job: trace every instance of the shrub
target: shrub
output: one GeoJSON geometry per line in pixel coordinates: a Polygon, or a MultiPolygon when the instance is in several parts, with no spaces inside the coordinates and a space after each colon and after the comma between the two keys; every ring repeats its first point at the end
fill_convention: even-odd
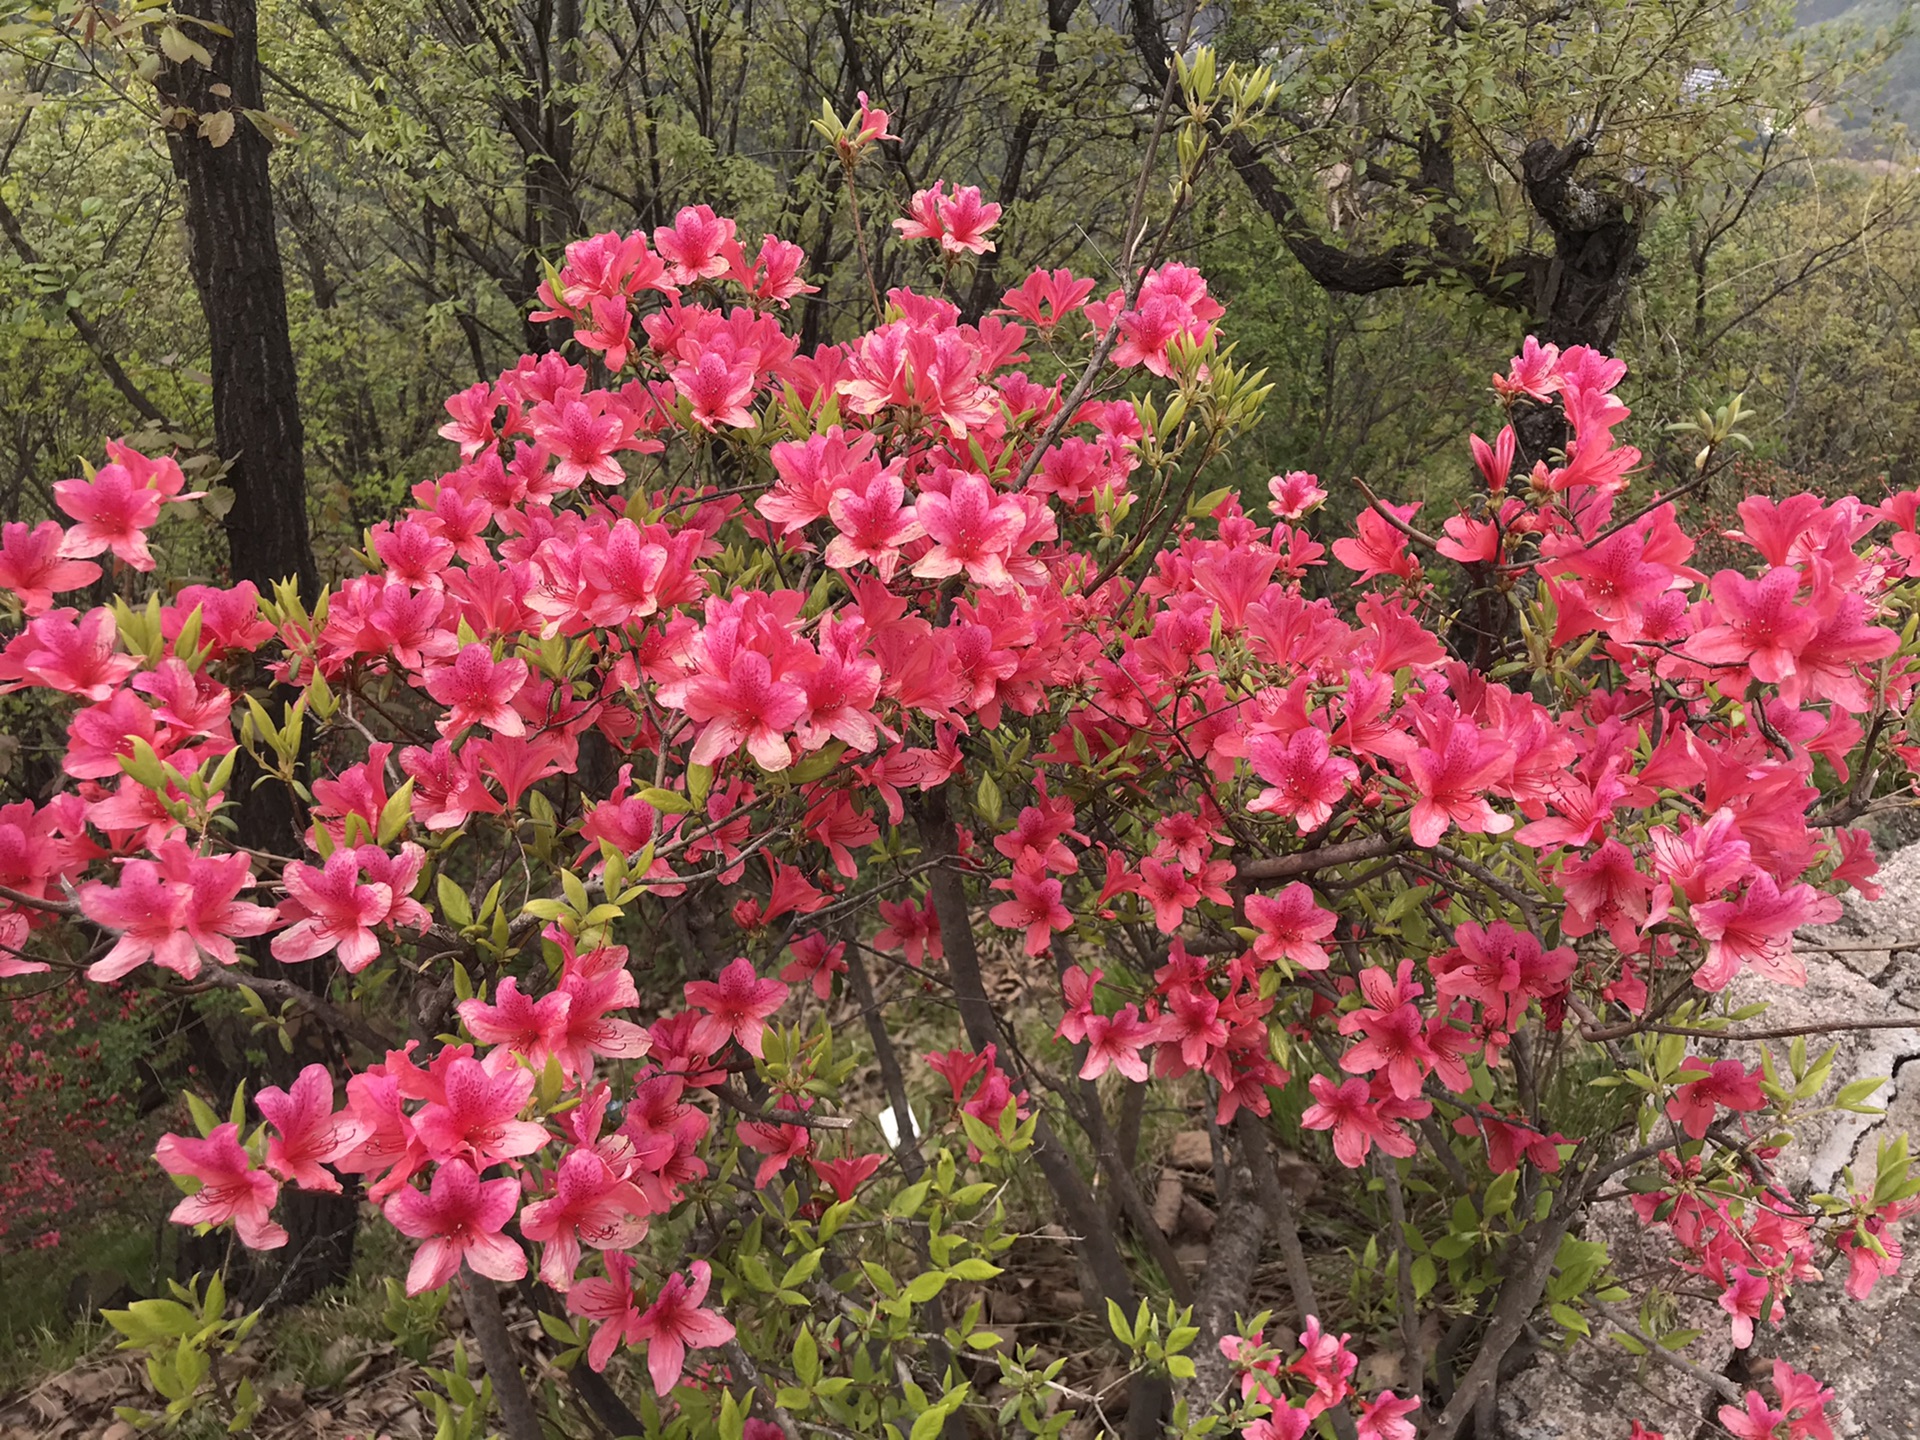
{"type": "MultiPolygon", "coordinates": [[[[458,464],[367,537],[366,572],[318,596],[198,587],[79,615],[53,604],[100,556],[145,569],[144,528],[184,487],[173,462],[127,452],[62,490],[63,532],[9,531],[0,559],[26,623],[0,656],[0,680],[71,697],[70,790],[20,820],[34,840],[8,882],[11,971],[63,926],[104,935],[85,978],[242,988],[263,1026],[325,1026],[343,1062],[194,1112],[157,1156],[186,1192],[173,1218],[274,1248],[281,1191],[357,1178],[415,1248],[407,1293],[460,1284],[490,1390],[451,1370],[445,1424],[493,1400],[515,1440],[539,1433],[493,1284],[524,1281],[581,1394],[621,1434],[1050,1434],[1119,1402],[986,1320],[980,1287],[1000,1275],[1035,1184],[1072,1240],[1087,1302],[1125,1379],[1130,1434],[1407,1437],[1460,1435],[1528,1323],[1582,1336],[1605,1316],[1645,1349],[1665,1310],[1623,1284],[1583,1222],[1597,1204],[1631,1205],[1747,1343],[1827,1254],[1847,1259],[1857,1295],[1898,1264],[1888,1229],[1913,1203],[1904,1144],[1837,1195],[1794,1195],[1772,1167],[1797,1121],[1871,1096],[1756,1014],[1752,987],[1802,984],[1793,936],[1875,872],[1860,816],[1908,787],[1915,501],[1793,496],[1739,506],[1748,571],[1697,572],[1675,491],[1632,500],[1617,361],[1531,343],[1493,387],[1510,424],[1472,447],[1479,492],[1440,525],[1372,492],[1353,536],[1316,535],[1317,479],[1278,475],[1254,508],[1213,482],[1262,397],[1199,273],[1168,261],[1107,294],[1064,271],[1035,273],[975,322],[941,297],[895,289],[869,333],[804,354],[780,323],[805,257],[696,206],[655,232],[580,241],[542,292],[586,360],[543,354],[447,402],[458,464]],[[1380,1222],[1371,1264],[1403,1344],[1401,1392],[1358,1393],[1354,1336],[1325,1329],[1273,1141],[1310,1143],[1380,1222]],[[1131,1151],[1146,1087],[1201,1111],[1249,1259],[1188,1277],[1136,1181],[1131,1151]],[[303,817],[277,853],[235,849],[230,813],[242,783],[286,787],[303,817]],[[1237,1319],[1263,1231],[1284,1256],[1297,1326],[1237,1319]],[[635,1413],[594,1375],[639,1350],[651,1381],[635,1413]],[[875,1060],[894,1129],[876,1135],[854,1072],[875,1060]],[[1009,971],[1058,1001],[1016,1008],[992,982],[1009,971]],[[828,1020],[838,995],[866,1029],[857,1049],[828,1020]],[[320,961],[320,990],[281,978],[276,962],[320,961]],[[1457,1332],[1444,1358],[1421,1335],[1424,1314],[1457,1332]]],[[[124,1322],[191,1409],[214,1351],[243,1334],[197,1289],[124,1322]]],[[[1746,1436],[1823,1435],[1830,1392],[1785,1364],[1722,1421],[1746,1436]]],[[[987,246],[996,208],[935,186],[896,224],[955,263],[987,246]]],[[[1711,477],[1739,445],[1737,404],[1701,421],[1696,475],[1711,477]]],[[[849,167],[886,118],[867,110],[839,135],[849,167]]]]}

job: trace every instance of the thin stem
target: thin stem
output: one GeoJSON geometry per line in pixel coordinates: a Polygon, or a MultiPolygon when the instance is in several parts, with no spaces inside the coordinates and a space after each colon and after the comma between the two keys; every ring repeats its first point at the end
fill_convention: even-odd
{"type": "Polygon", "coordinates": [[[502,1424],[510,1440],[544,1440],[542,1427],[521,1373],[518,1353],[506,1324],[495,1283],[463,1264],[459,1278],[466,1301],[467,1317],[499,1407],[502,1424]]]}
{"type": "Polygon", "coordinates": [[[1416,1397],[1424,1387],[1425,1363],[1421,1342],[1417,1300],[1413,1278],[1413,1232],[1409,1222],[1397,1164],[1393,1158],[1382,1153],[1377,1156],[1378,1170],[1384,1183],[1390,1216],[1396,1229],[1397,1283],[1404,1360],[1402,1375],[1407,1390],[1416,1397]]]}

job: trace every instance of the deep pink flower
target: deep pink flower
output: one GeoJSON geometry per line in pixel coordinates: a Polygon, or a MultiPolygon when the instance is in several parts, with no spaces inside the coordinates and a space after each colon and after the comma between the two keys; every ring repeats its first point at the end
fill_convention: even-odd
{"type": "Polygon", "coordinates": [[[1025,930],[1025,952],[1032,956],[1045,953],[1051,942],[1051,932],[1071,929],[1074,923],[1073,914],[1064,906],[1062,882],[1045,875],[1016,868],[1010,878],[993,881],[993,888],[1010,891],[1012,897],[993,906],[989,912],[990,921],[1003,928],[1025,930]]]}
{"type": "Polygon", "coordinates": [[[1302,882],[1292,882],[1276,896],[1252,894],[1243,902],[1247,921],[1259,932],[1253,942],[1254,955],[1265,964],[1283,958],[1310,970],[1327,970],[1331,960],[1321,942],[1334,932],[1338,917],[1318,906],[1311,887],[1302,882]]]}
{"type": "Polygon", "coordinates": [[[169,1216],[175,1223],[217,1225],[232,1221],[242,1243],[252,1250],[276,1249],[287,1244],[288,1233],[269,1218],[279,1192],[278,1182],[254,1166],[232,1122],[215,1128],[204,1140],[170,1134],[160,1137],[154,1157],[168,1173],[197,1181],[200,1187],[177,1204],[169,1216]]]}
{"type": "Polygon", "coordinates": [[[571,1286],[580,1260],[582,1242],[601,1250],[627,1250],[647,1233],[647,1201],[635,1185],[619,1177],[599,1153],[581,1146],[566,1154],[554,1175],[552,1197],[529,1202],[521,1212],[521,1230],[526,1239],[544,1245],[539,1270],[542,1281],[563,1292],[571,1286]]]}
{"type": "Polygon", "coordinates": [[[1333,754],[1327,733],[1309,724],[1284,739],[1273,733],[1254,734],[1246,743],[1247,759],[1255,774],[1268,785],[1247,807],[1248,811],[1292,817],[1302,834],[1324,825],[1359,773],[1353,761],[1333,754]]]}
{"type": "Polygon", "coordinates": [[[705,1011],[694,1031],[694,1045],[712,1055],[730,1040],[737,1040],[750,1055],[761,1056],[766,1020],[778,1011],[787,998],[788,988],[778,980],[759,978],[750,960],[743,956],[730,961],[715,981],[688,982],[683,988],[688,1003],[705,1011]]]}
{"type": "Polygon", "coordinates": [[[678,1384],[688,1348],[722,1346],[734,1338],[734,1327],[715,1312],[700,1308],[710,1285],[711,1273],[706,1261],[696,1260],[690,1265],[690,1279],[674,1274],[664,1282],[657,1297],[634,1324],[632,1334],[648,1341],[648,1364],[657,1394],[665,1396],[678,1384]]]}
{"type": "Polygon", "coordinates": [[[552,1139],[543,1125],[517,1119],[532,1094],[537,1076],[513,1062],[507,1051],[499,1051],[499,1059],[487,1063],[464,1055],[450,1060],[442,1077],[444,1101],[429,1102],[414,1118],[415,1133],[430,1157],[437,1161],[466,1156],[482,1168],[497,1161],[524,1157],[544,1147],[552,1139]]]}
{"type": "Polygon", "coordinates": [[[260,1112],[277,1133],[268,1138],[266,1165],[273,1174],[304,1189],[339,1193],[340,1182],[322,1166],[340,1158],[360,1143],[366,1132],[350,1112],[335,1113],[333,1077],[326,1067],[316,1063],[304,1067],[288,1091],[275,1087],[262,1088],[255,1097],[260,1112]]]}
{"type": "Polygon", "coordinates": [[[290,898],[282,912],[295,922],[272,941],[272,954],[281,961],[291,963],[337,951],[342,967],[357,974],[377,957],[380,945],[372,929],[386,918],[395,897],[385,884],[361,882],[359,857],[354,849],[340,848],[328,857],[320,869],[298,862],[287,864],[282,877],[290,898]]]}
{"type": "Polygon", "coordinates": [[[1750,1112],[1764,1108],[1767,1102],[1760,1086],[1762,1070],[1758,1065],[1750,1072],[1736,1060],[1710,1061],[1689,1055],[1682,1063],[1678,1088],[1666,1107],[1666,1112],[1694,1141],[1704,1138],[1720,1107],[1737,1112],[1750,1112]]]}
{"type": "Polygon", "coordinates": [[[1026,526],[1026,513],[1010,498],[997,495],[988,479],[964,472],[953,472],[947,493],[922,492],[915,507],[916,520],[935,544],[911,569],[920,578],[942,579],[964,572],[971,581],[989,590],[1010,590],[1016,584],[1007,568],[1007,560],[1026,526]]]}
{"type": "Polygon", "coordinates": [[[0,525],[0,589],[10,592],[20,601],[27,616],[38,616],[50,608],[55,593],[86,587],[101,576],[100,567],[88,561],[68,558],[61,552],[67,534],[56,521],[47,520],[33,526],[17,521],[0,525]]]}
{"type": "Polygon", "coordinates": [[[837,1201],[843,1203],[852,1199],[860,1187],[877,1171],[887,1158],[884,1154],[869,1154],[858,1156],[850,1156],[828,1161],[813,1157],[807,1162],[815,1173],[833,1192],[837,1201]]]}
{"type": "Polygon", "coordinates": [[[511,1176],[483,1182],[469,1163],[456,1158],[437,1166],[428,1191],[406,1186],[390,1197],[383,1208],[389,1221],[405,1235],[422,1241],[409,1267],[406,1288],[409,1295],[440,1287],[454,1276],[464,1261],[477,1274],[502,1282],[513,1282],[527,1274],[526,1256],[520,1247],[501,1233],[516,1209],[521,1186],[511,1176]]]}
{"type": "Polygon", "coordinates": [[[477,642],[464,646],[451,664],[428,671],[425,686],[429,695],[449,712],[435,722],[442,735],[453,736],[471,726],[483,726],[502,736],[522,736],[526,725],[511,703],[528,679],[527,663],[517,658],[495,661],[491,647],[477,642]]]}
{"type": "Polygon", "coordinates": [[[632,1285],[633,1260],[618,1249],[605,1253],[606,1278],[593,1277],[577,1282],[566,1295],[568,1312],[599,1322],[587,1350],[588,1365],[596,1372],[603,1371],[618,1345],[638,1343],[644,1337],[637,1327],[642,1313],[632,1285]]]}
{"type": "Polygon", "coordinates": [[[1336,1157],[1348,1168],[1360,1168],[1372,1147],[1377,1144],[1386,1153],[1404,1158],[1414,1155],[1416,1147],[1411,1137],[1379,1113],[1366,1080],[1354,1077],[1337,1085],[1328,1077],[1317,1074],[1309,1078],[1309,1089],[1315,1101],[1304,1111],[1301,1122],[1306,1129],[1331,1130],[1336,1157]]]}

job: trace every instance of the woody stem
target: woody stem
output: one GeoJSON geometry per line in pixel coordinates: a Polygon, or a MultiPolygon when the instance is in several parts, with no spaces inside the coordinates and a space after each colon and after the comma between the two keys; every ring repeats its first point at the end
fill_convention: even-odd
{"type": "Polygon", "coordinates": [[[468,1320],[493,1390],[508,1440],[543,1440],[543,1431],[530,1394],[521,1373],[518,1353],[506,1324],[495,1282],[478,1275],[463,1263],[460,1274],[468,1320]]]}

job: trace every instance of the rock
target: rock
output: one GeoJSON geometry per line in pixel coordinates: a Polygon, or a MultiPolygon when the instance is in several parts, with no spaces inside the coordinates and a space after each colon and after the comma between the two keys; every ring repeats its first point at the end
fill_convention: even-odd
{"type": "Polygon", "coordinates": [[[1182,1231],[1204,1239],[1211,1236],[1215,1228],[1216,1218],[1212,1209],[1192,1195],[1183,1191],[1179,1215],[1179,1226],[1182,1231]]]}
{"type": "Polygon", "coordinates": [[[1291,1151],[1275,1147],[1273,1155],[1280,1182],[1291,1194],[1297,1204],[1303,1205],[1312,1200],[1324,1186],[1324,1179],[1318,1165],[1305,1157],[1291,1151]]]}
{"type": "MultiPolygon", "coordinates": [[[[1803,955],[1808,975],[1806,987],[1792,990],[1745,973],[1728,988],[1734,1007],[1766,1001],[1771,1008],[1742,1028],[1913,1016],[1913,1028],[1845,1031],[1828,1038],[1809,1036],[1809,1057],[1816,1059],[1831,1045],[1836,1050],[1827,1098],[1851,1081],[1871,1077],[1888,1080],[1871,1102],[1883,1108],[1892,1106],[1900,1094],[1899,1061],[1920,1052],[1920,1011],[1909,1010],[1848,962],[1856,952],[1826,957],[1810,950],[1803,955]]],[[[1781,1179],[1796,1195],[1831,1192],[1844,1167],[1864,1161],[1871,1174],[1876,1135],[1886,1132],[1885,1116],[1830,1111],[1804,1118],[1796,1127],[1795,1139],[1775,1163],[1781,1179]]],[[[1757,1058],[1752,1043],[1722,1047],[1718,1053],[1734,1054],[1751,1064],[1757,1058]]],[[[1768,1042],[1782,1071],[1790,1041],[1768,1042]]]]}
{"type": "Polygon", "coordinates": [[[1173,1137],[1169,1152],[1168,1163],[1178,1169],[1202,1171],[1211,1171],[1214,1159],[1211,1137],[1205,1130],[1186,1130],[1178,1133],[1173,1137]]]}
{"type": "MultiPolygon", "coordinates": [[[[1805,1117],[1775,1163],[1780,1179],[1797,1195],[1843,1192],[1848,1168],[1861,1188],[1871,1184],[1879,1141],[1901,1132],[1920,1134],[1920,1068],[1902,1069],[1906,1059],[1920,1059],[1920,845],[1910,845],[1887,858],[1877,879],[1886,889],[1877,902],[1849,894],[1835,923],[1802,932],[1796,949],[1807,969],[1807,985],[1797,990],[1744,975],[1730,988],[1733,1007],[1766,1001],[1771,1008],[1740,1028],[1912,1018],[1912,1025],[1807,1038],[1812,1058],[1836,1048],[1826,1100],[1850,1080],[1883,1076],[1889,1081],[1871,1100],[1885,1115],[1832,1112],[1805,1117]]],[[[1832,1262],[1826,1279],[1797,1287],[1781,1328],[1762,1327],[1751,1350],[1736,1367],[1726,1317],[1708,1299],[1682,1298],[1676,1323],[1703,1332],[1683,1357],[1710,1372],[1765,1377],[1776,1355],[1835,1389],[1834,1434],[1841,1440],[1902,1440],[1920,1436],[1920,1301],[1911,1264],[1862,1304],[1844,1296],[1845,1264],[1832,1262]]],[[[1712,1419],[1722,1401],[1707,1384],[1657,1360],[1630,1356],[1607,1336],[1611,1328],[1596,1317],[1594,1339],[1542,1356],[1500,1388],[1499,1440],[1618,1440],[1635,1418],[1673,1438],[1722,1433],[1712,1419]]],[[[1616,1272],[1631,1279],[1663,1278],[1670,1253],[1665,1235],[1641,1227],[1630,1208],[1615,1205],[1590,1216],[1585,1235],[1607,1242],[1616,1272]]],[[[1696,1053],[1756,1059],[1755,1047],[1700,1040],[1696,1053]]],[[[1790,1040],[1767,1041],[1783,1072],[1790,1040]]]]}
{"type": "Polygon", "coordinates": [[[1163,1234],[1171,1236],[1177,1228],[1185,1192],[1180,1177],[1175,1171],[1169,1169],[1162,1171],[1151,1207],[1152,1219],[1163,1234]]]}

